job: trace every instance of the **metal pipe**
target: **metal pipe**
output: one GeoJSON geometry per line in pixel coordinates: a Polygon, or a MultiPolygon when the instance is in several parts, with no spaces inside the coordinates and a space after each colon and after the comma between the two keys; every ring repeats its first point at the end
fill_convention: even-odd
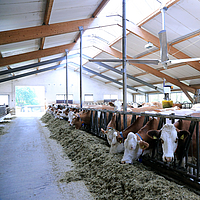
{"type": "MultiPolygon", "coordinates": [[[[122,46],[123,58],[123,62],[122,60],[123,64],[123,111],[127,111],[127,82],[126,65],[126,0],[123,0],[123,23],[122,21],[123,29],[123,37],[122,46]]],[[[127,126],[126,114],[125,116],[124,114],[124,128],[128,127],[127,126]]]]}
{"type": "Polygon", "coordinates": [[[166,12],[168,8],[167,7],[163,7],[161,10],[162,18],[162,30],[165,30],[165,10],[166,12]]]}
{"type": "Polygon", "coordinates": [[[80,36],[80,106],[82,109],[82,39],[83,27],[81,26],[79,26],[80,36]]]}
{"type": "Polygon", "coordinates": [[[65,101],[66,105],[67,107],[68,105],[68,60],[67,56],[68,52],[68,49],[65,49],[66,55],[66,103],[65,101]]]}

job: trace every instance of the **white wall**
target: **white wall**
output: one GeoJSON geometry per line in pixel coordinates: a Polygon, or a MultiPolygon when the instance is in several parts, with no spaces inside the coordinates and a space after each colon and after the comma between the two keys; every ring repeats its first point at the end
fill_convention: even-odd
{"type": "MultiPolygon", "coordinates": [[[[26,77],[3,83],[0,83],[0,94],[7,94],[10,96],[9,103],[9,107],[15,107],[15,86],[45,86],[45,100],[47,105],[51,103],[55,103],[56,99],[56,94],[66,94],[66,77],[65,68],[59,69],[47,72],[41,73],[37,75],[33,75],[26,77]]],[[[118,95],[118,100],[123,100],[123,91],[113,86],[105,84],[100,81],[93,79],[89,78],[87,75],[83,75],[82,86],[83,92],[82,96],[84,102],[84,94],[93,94],[94,101],[103,101],[103,95],[106,94],[118,95]]],[[[69,85],[68,92],[69,94],[73,94],[74,103],[79,103],[80,95],[79,89],[80,87],[80,80],[79,73],[69,69],[68,72],[68,87],[69,85]]],[[[131,93],[127,93],[127,101],[132,102],[133,98],[131,93]]]]}

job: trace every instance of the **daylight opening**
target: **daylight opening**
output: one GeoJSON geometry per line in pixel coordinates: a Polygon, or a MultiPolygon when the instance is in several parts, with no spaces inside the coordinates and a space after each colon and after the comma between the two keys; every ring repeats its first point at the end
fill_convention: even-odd
{"type": "Polygon", "coordinates": [[[15,100],[16,112],[17,114],[22,113],[27,113],[40,112],[44,112],[45,110],[45,87],[43,86],[16,86],[15,89],[15,100]]]}

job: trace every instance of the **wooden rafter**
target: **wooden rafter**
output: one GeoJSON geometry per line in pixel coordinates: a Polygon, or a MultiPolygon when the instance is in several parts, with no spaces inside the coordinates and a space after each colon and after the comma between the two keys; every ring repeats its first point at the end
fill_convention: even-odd
{"type": "Polygon", "coordinates": [[[97,17],[97,16],[106,5],[109,1],[110,0],[102,0],[102,1],[95,11],[92,15],[93,18],[97,17]]]}
{"type": "Polygon", "coordinates": [[[0,45],[11,43],[19,42],[23,41],[45,37],[62,34],[74,32],[78,32],[79,30],[78,26],[82,26],[84,30],[89,29],[97,28],[107,26],[112,26],[117,24],[113,19],[101,20],[103,19],[93,18],[89,18],[87,19],[78,20],[72,21],[59,23],[47,25],[38,26],[27,28],[20,29],[7,31],[0,32],[0,45]]]}
{"type": "Polygon", "coordinates": [[[17,63],[22,62],[29,60],[37,59],[43,57],[50,56],[55,54],[64,53],[66,48],[67,49],[71,50],[74,47],[75,43],[71,43],[69,44],[68,44],[56,47],[49,48],[41,50],[30,52],[22,54],[11,56],[3,58],[0,58],[0,67],[8,65],[17,63]]]}

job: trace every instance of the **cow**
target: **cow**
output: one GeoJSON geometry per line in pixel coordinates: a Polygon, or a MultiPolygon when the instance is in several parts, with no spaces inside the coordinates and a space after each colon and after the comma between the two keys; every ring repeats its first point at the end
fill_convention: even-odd
{"type": "Polygon", "coordinates": [[[90,125],[90,119],[91,111],[89,110],[87,111],[82,111],[78,113],[76,113],[75,116],[74,114],[72,118],[73,118],[71,122],[71,125],[75,125],[76,130],[77,129],[80,129],[84,124],[86,125],[90,125]]]}
{"type": "MultiPolygon", "coordinates": [[[[90,125],[90,115],[92,111],[88,110],[90,111],[81,111],[80,113],[76,114],[72,122],[73,126],[74,124],[76,129],[80,129],[81,128],[83,124],[90,125]]],[[[109,110],[114,111],[114,107],[105,105],[91,105],[90,108],[93,108],[97,110],[109,110]]],[[[110,113],[107,113],[107,117],[108,115],[110,113]]],[[[99,115],[98,117],[98,122],[99,120],[99,115]]]]}
{"type": "Polygon", "coordinates": [[[105,134],[106,134],[108,143],[109,143],[110,147],[110,153],[120,153],[124,151],[123,145],[124,141],[124,139],[126,139],[129,132],[133,132],[135,133],[143,126],[144,120],[144,116],[138,116],[136,120],[129,126],[124,130],[121,132],[117,131],[116,128],[116,123],[115,116],[116,116],[114,113],[111,120],[107,126],[107,130],[106,131],[101,128],[102,133],[105,134]]]}
{"type": "Polygon", "coordinates": [[[179,145],[179,147],[183,145],[183,143],[188,136],[189,134],[189,132],[185,130],[180,130],[176,128],[175,124],[166,124],[160,129],[162,130],[153,130],[148,132],[148,136],[153,139],[157,139],[160,138],[162,149],[163,153],[162,158],[163,161],[169,163],[173,161],[174,159],[174,153],[177,151],[178,147],[179,145]]]}
{"type": "MultiPolygon", "coordinates": [[[[196,158],[197,158],[198,154],[197,156],[197,151],[199,151],[200,153],[200,146],[199,144],[199,149],[198,149],[196,141],[197,141],[196,134],[196,126],[195,126],[192,136],[191,140],[191,144],[188,151],[188,156],[192,156],[196,158]]],[[[190,135],[192,134],[189,131],[189,129],[191,121],[185,120],[179,120],[173,125],[179,130],[187,131],[189,136],[190,135]]],[[[178,146],[176,153],[177,159],[180,160],[183,155],[182,156],[183,152],[184,144],[185,144],[183,140],[183,143],[178,146]]],[[[194,113],[190,115],[193,117],[200,117],[200,113],[194,113]]],[[[199,134],[200,132],[200,125],[199,127],[199,134]]],[[[199,142],[200,140],[200,133],[199,135],[199,142]]]]}
{"type": "Polygon", "coordinates": [[[127,137],[127,138],[124,143],[124,146],[125,148],[123,157],[121,161],[122,165],[123,164],[127,163],[132,164],[134,159],[136,161],[145,149],[147,151],[143,153],[145,153],[149,152],[150,153],[155,146],[156,144],[156,140],[152,139],[154,138],[149,137],[148,132],[151,130],[157,130],[158,126],[159,119],[153,118],[151,118],[147,123],[147,124],[140,129],[137,133],[133,134],[132,132],[130,136],[129,137],[130,132],[127,137]]]}

